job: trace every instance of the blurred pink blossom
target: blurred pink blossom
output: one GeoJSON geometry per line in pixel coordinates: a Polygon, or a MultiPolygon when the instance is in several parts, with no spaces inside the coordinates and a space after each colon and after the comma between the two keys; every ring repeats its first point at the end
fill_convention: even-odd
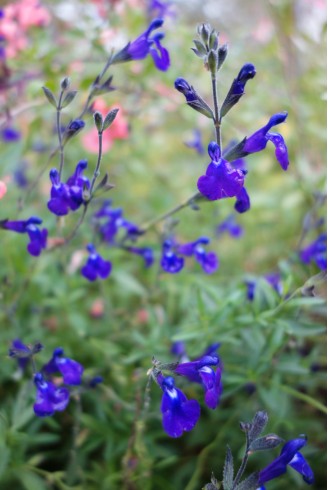
{"type": "Polygon", "coordinates": [[[7,192],[7,188],[6,184],[2,181],[0,179],[0,199],[2,199],[5,195],[7,192]]]}
{"type": "MultiPolygon", "coordinates": [[[[121,106],[117,104],[114,106],[107,106],[106,102],[102,99],[97,99],[93,106],[94,110],[102,113],[103,117],[111,110],[115,108],[120,109],[113,123],[103,134],[103,151],[106,152],[112,147],[113,143],[116,139],[127,139],[129,135],[128,124],[126,120],[121,106]]],[[[96,127],[83,135],[82,142],[83,146],[91,153],[98,153],[98,133],[96,127]]]]}
{"type": "Polygon", "coordinates": [[[34,26],[46,26],[50,21],[50,13],[41,4],[38,0],[19,0],[8,5],[3,8],[3,13],[4,15],[0,22],[0,35],[4,37],[6,41],[5,51],[7,59],[15,57],[18,52],[24,50],[28,46],[27,30],[34,26]]]}

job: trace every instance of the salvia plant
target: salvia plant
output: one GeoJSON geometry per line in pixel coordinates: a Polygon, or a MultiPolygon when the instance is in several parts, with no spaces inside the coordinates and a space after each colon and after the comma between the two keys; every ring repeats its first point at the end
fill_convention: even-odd
{"type": "MultiPolygon", "coordinates": [[[[76,90],[76,75],[46,82],[40,91],[47,102],[46,117],[53,120],[53,144],[33,180],[27,178],[24,161],[12,176],[21,191],[17,208],[0,209],[2,237],[17,234],[13,247],[33,265],[10,300],[5,289],[10,287],[10,273],[4,276],[4,317],[17,333],[10,340],[5,372],[15,371],[11,381],[23,380],[11,420],[7,408],[1,413],[3,460],[0,476],[7,485],[19,480],[25,489],[168,488],[161,479],[151,488],[150,474],[179,463],[178,446],[191,462],[200,452],[194,471],[193,462],[171,488],[218,490],[256,490],[286,488],[285,475],[296,471],[295,485],[315,485],[313,448],[304,457],[301,451],[314,436],[306,425],[299,435],[278,395],[282,391],[316,411],[326,410],[306,382],[300,391],[289,386],[290,376],[304,373],[304,366],[294,357],[312,346],[299,340],[296,323],[304,321],[303,334],[305,338],[322,313],[323,304],[316,294],[324,282],[327,265],[326,235],[320,211],[325,196],[318,191],[303,221],[300,240],[293,250],[287,252],[282,267],[243,277],[239,283],[218,288],[210,279],[226,266],[215,245],[229,240],[245,258],[249,252],[241,247],[245,231],[240,219],[252,213],[257,191],[252,183],[253,155],[260,153],[265,159],[277,162],[277,171],[287,177],[292,163],[287,146],[288,113],[282,105],[272,115],[262,102],[248,125],[247,132],[236,137],[232,115],[241,109],[245,93],[266,92],[265,84],[257,83],[257,71],[253,63],[245,61],[225,90],[222,80],[228,57],[228,45],[208,22],[199,25],[192,49],[197,69],[207,76],[208,91],[192,73],[174,79],[174,98],[196,127],[189,138],[180,140],[202,163],[192,173],[190,196],[144,220],[137,213],[139,202],[125,209],[118,204],[126,168],[119,173],[110,149],[130,131],[121,107],[124,92],[118,73],[125,67],[147,65],[148,72],[165,76],[175,61],[164,23],[176,15],[173,3],[155,0],[147,3],[147,27],[129,42],[109,51],[100,71],[89,82],[86,92],[76,90]],[[139,267],[148,278],[154,277],[153,309],[147,309],[141,299],[135,321],[126,302],[114,314],[122,317],[122,328],[114,329],[112,318],[95,335],[90,331],[107,308],[106,301],[113,308],[126,287],[143,294],[146,287],[130,274],[119,276],[121,269],[139,267]],[[236,451],[236,435],[229,441],[229,430],[243,412],[234,408],[233,395],[242,406],[240,387],[251,396],[258,389],[260,403],[252,403],[253,421],[238,424],[245,437],[245,447],[236,451]],[[35,434],[40,445],[58,443],[58,432],[71,432],[62,453],[49,462],[42,452],[35,456],[28,449],[28,439],[35,434]],[[45,313],[47,334],[31,324],[30,311],[23,298],[36,286],[47,299],[33,305],[35,318],[45,313]],[[87,129],[91,119],[96,140],[96,157],[90,161],[78,142],[87,129]],[[269,420],[266,408],[283,411],[284,424],[275,424],[276,433],[264,433],[269,420]],[[226,448],[225,458],[214,458],[210,465],[203,462],[218,441],[226,448]],[[296,288],[290,273],[293,267],[316,271],[313,275],[307,272],[296,288]],[[164,443],[162,449],[154,449],[158,463],[151,467],[152,432],[164,443]],[[172,296],[158,291],[159,281],[178,285],[172,296]],[[116,98],[114,106],[102,112],[100,98],[105,95],[116,98]],[[178,218],[187,207],[191,216],[186,233],[178,218]],[[83,312],[93,296],[84,293],[86,287],[97,294],[86,321],[83,312]],[[96,476],[88,479],[82,471],[91,457],[96,476]],[[195,270],[201,282],[190,285],[181,281],[195,270]],[[26,331],[19,324],[17,312],[22,307],[27,319],[26,331]],[[14,474],[15,461],[24,461],[21,477],[14,474]],[[188,354],[189,343],[197,340],[197,355],[188,354]],[[164,331],[169,322],[178,324],[172,335],[164,331]],[[71,321],[82,328],[71,332],[64,324],[71,321]],[[106,468],[102,468],[97,459],[104,448],[106,468]],[[31,203],[39,189],[37,214],[31,203]],[[58,470],[65,453],[67,471],[58,470]],[[121,471],[116,470],[110,456],[120,461],[121,471]],[[220,216],[213,228],[209,215],[220,216]],[[288,355],[294,359],[296,368],[289,368],[288,355]],[[112,327],[114,333],[108,343],[105,336],[112,327]],[[108,430],[119,433],[111,442],[108,430]],[[131,334],[122,330],[132,321],[131,334]],[[65,329],[57,344],[57,329],[65,329]],[[220,439],[220,424],[224,425],[224,440],[220,439]],[[318,307],[317,314],[307,312],[311,306],[318,307]],[[188,472],[192,475],[187,486],[183,486],[188,472]],[[222,206],[229,212],[223,217],[219,214],[222,206]],[[29,330],[33,331],[33,342],[28,344],[29,330]],[[192,301],[187,300],[187,290],[193,291],[192,301]],[[102,396],[110,403],[102,408],[102,396]],[[285,384],[278,374],[286,372],[285,384]],[[72,154],[78,155],[72,168],[72,154]],[[26,438],[20,434],[27,425],[26,438]],[[50,287],[48,277],[56,277],[50,287]],[[158,324],[150,331],[151,322],[158,324]]],[[[21,141],[21,136],[8,116],[0,137],[6,145],[21,141]]],[[[0,27],[3,87],[9,82],[5,39],[0,27]]],[[[129,146],[122,142],[124,168],[129,166],[129,146]]],[[[315,361],[316,349],[312,356],[311,372],[321,371],[321,364],[315,361]]],[[[0,181],[0,200],[9,198],[6,185],[0,181]]],[[[267,198],[272,199],[277,191],[274,179],[267,198]]],[[[269,170],[265,166],[259,178],[270,179],[269,170]]],[[[15,277],[22,272],[12,264],[15,277]]],[[[323,334],[322,326],[317,326],[315,334],[323,334]]],[[[0,20],[11,14],[3,9],[0,20]]],[[[171,168],[173,179],[180,170],[171,168]]],[[[159,164],[170,168],[170,160],[159,164]]],[[[155,159],[161,162],[160,148],[155,159]]],[[[153,185],[148,175],[147,185],[153,185]]]]}

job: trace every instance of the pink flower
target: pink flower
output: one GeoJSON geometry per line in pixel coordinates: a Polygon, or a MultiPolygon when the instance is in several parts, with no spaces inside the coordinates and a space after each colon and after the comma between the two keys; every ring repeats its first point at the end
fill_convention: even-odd
{"type": "MultiPolygon", "coordinates": [[[[128,124],[123,113],[121,106],[117,105],[110,107],[108,107],[103,99],[98,99],[93,106],[94,110],[102,113],[103,117],[111,110],[115,108],[119,108],[119,111],[113,123],[108,129],[104,131],[103,136],[103,152],[107,151],[112,147],[113,143],[116,139],[127,139],[129,135],[128,124]]],[[[82,143],[85,149],[92,153],[98,153],[98,132],[96,128],[94,128],[82,136],[82,143]]]]}
{"type": "Polygon", "coordinates": [[[5,195],[7,192],[7,188],[6,184],[2,181],[0,179],[0,199],[2,199],[5,195]]]}

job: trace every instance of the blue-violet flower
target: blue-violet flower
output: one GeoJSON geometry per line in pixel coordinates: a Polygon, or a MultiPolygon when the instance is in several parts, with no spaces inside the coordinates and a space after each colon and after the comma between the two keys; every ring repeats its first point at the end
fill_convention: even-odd
{"type": "Polygon", "coordinates": [[[37,390],[36,397],[36,401],[34,405],[34,411],[36,415],[40,417],[44,417],[53,415],[55,411],[63,411],[67,406],[69,402],[69,391],[65,388],[58,388],[52,383],[44,379],[41,373],[36,373],[34,376],[34,382],[37,390]]]}
{"type": "Polygon", "coordinates": [[[76,361],[68,358],[64,358],[64,350],[61,348],[57,348],[53,350],[53,355],[51,359],[43,368],[43,372],[47,374],[51,374],[56,372],[60,372],[62,374],[65,384],[72,385],[80,385],[82,380],[82,376],[84,369],[82,365],[76,361]]]}
{"type": "Polygon", "coordinates": [[[27,233],[29,237],[30,241],[27,247],[27,251],[33,256],[39,256],[42,250],[46,248],[48,232],[46,228],[41,230],[37,227],[42,223],[42,219],[32,216],[28,220],[22,221],[14,221],[4,220],[0,221],[0,228],[10,230],[19,233],[27,233]]]}
{"type": "Polygon", "coordinates": [[[187,256],[194,256],[195,260],[200,263],[205,273],[210,274],[214,273],[217,269],[219,265],[218,256],[213,252],[206,252],[203,245],[207,245],[210,241],[207,237],[201,237],[193,242],[177,246],[178,253],[187,256]]]}
{"type": "Polygon", "coordinates": [[[161,266],[163,270],[169,273],[178,273],[184,266],[184,258],[177,255],[174,251],[174,242],[171,239],[165,240],[162,246],[162,251],[161,266]]]}
{"type": "Polygon", "coordinates": [[[90,281],[95,281],[98,277],[102,279],[106,279],[110,274],[112,266],[110,261],[104,260],[96,251],[94,245],[90,244],[86,246],[90,254],[88,258],[87,262],[81,270],[82,275],[90,281]]]}

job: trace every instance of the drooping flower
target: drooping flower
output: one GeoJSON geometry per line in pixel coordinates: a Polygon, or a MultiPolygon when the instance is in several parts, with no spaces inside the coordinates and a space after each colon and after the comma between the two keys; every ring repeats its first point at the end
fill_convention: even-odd
{"type": "Polygon", "coordinates": [[[184,258],[177,255],[174,251],[174,244],[173,240],[167,239],[169,240],[165,240],[162,246],[162,251],[161,266],[163,270],[169,273],[178,273],[184,266],[184,258]]]}
{"type": "Polygon", "coordinates": [[[53,350],[53,355],[51,359],[43,368],[43,372],[47,374],[52,374],[56,372],[60,372],[62,374],[65,384],[72,385],[80,385],[82,380],[82,376],[84,369],[82,365],[76,361],[69,358],[64,357],[64,350],[61,348],[57,348],[53,350]]]}
{"type": "Polygon", "coordinates": [[[110,274],[112,266],[110,261],[104,260],[96,251],[94,245],[90,244],[86,247],[90,254],[87,261],[87,262],[81,270],[82,275],[90,281],[95,281],[97,278],[106,279],[110,274]]]}
{"type": "Polygon", "coordinates": [[[192,430],[196,424],[200,416],[200,406],[196,400],[188,400],[187,398],[181,390],[175,387],[174,377],[163,377],[160,373],[157,378],[157,381],[163,391],[161,407],[163,418],[163,427],[166,433],[170,436],[176,438],[181,436],[183,432],[192,430]]]}
{"type": "Polygon", "coordinates": [[[161,45],[161,41],[164,37],[164,33],[159,33],[152,35],[153,31],[159,28],[163,25],[163,19],[154,19],[150,24],[147,30],[136,39],[128,44],[125,48],[114,57],[113,62],[122,62],[132,60],[140,60],[146,58],[149,53],[152,57],[156,67],[157,68],[162,71],[166,71],[170,65],[170,59],[168,51],[161,45]]]}
{"type": "Polygon", "coordinates": [[[99,227],[99,231],[102,236],[103,240],[110,244],[114,244],[116,236],[120,229],[124,229],[128,235],[125,237],[134,240],[140,233],[138,227],[134,224],[123,218],[123,210],[120,208],[114,208],[110,205],[112,204],[111,200],[106,200],[103,205],[93,217],[97,220],[105,221],[99,227]]]}
{"type": "Polygon", "coordinates": [[[243,235],[244,231],[243,227],[236,222],[235,215],[231,214],[221,223],[217,226],[216,231],[217,235],[220,236],[224,233],[228,233],[231,237],[235,238],[239,238],[243,235]]]}
{"type": "Polygon", "coordinates": [[[197,153],[201,155],[205,153],[204,147],[202,143],[201,134],[202,133],[198,130],[200,129],[194,129],[193,134],[193,138],[191,141],[185,142],[185,145],[190,148],[194,149],[197,153]]]}
{"type": "Polygon", "coordinates": [[[203,245],[207,245],[210,241],[207,237],[201,237],[193,242],[177,246],[178,253],[187,256],[194,256],[195,260],[200,263],[204,271],[208,274],[212,274],[218,269],[219,263],[217,255],[213,252],[206,252],[203,245]]]}
{"type": "Polygon", "coordinates": [[[153,264],[154,260],[154,254],[152,249],[148,247],[124,247],[124,249],[131,253],[141,256],[144,260],[145,266],[147,268],[151,266],[153,264]]]}
{"type": "Polygon", "coordinates": [[[24,371],[28,363],[32,357],[43,349],[43,345],[41,343],[37,343],[31,346],[26,345],[19,339],[14,339],[12,343],[11,347],[8,352],[9,357],[17,359],[18,364],[22,371],[24,371]]]}
{"type": "Polygon", "coordinates": [[[222,105],[220,113],[223,118],[228,112],[239,100],[243,96],[245,92],[245,86],[248,80],[252,79],[256,74],[255,66],[250,63],[246,63],[241,69],[238,75],[234,80],[224,101],[222,105]]]}
{"type": "Polygon", "coordinates": [[[0,221],[0,228],[7,229],[19,233],[27,233],[29,237],[30,241],[27,247],[28,252],[33,256],[39,256],[42,250],[46,248],[47,238],[48,232],[46,228],[41,230],[37,227],[43,222],[41,218],[31,216],[28,220],[24,221],[14,221],[4,220],[0,221]]]}
{"type": "Polygon", "coordinates": [[[306,264],[313,262],[322,270],[327,270],[327,238],[326,234],[321,234],[317,239],[312,242],[306,247],[299,252],[299,256],[302,262],[306,264]]]}
{"type": "Polygon", "coordinates": [[[250,208],[250,199],[245,187],[244,186],[236,196],[236,201],[234,207],[237,212],[241,214],[248,211],[250,208]]]}
{"type": "Polygon", "coordinates": [[[40,417],[44,417],[53,415],[55,411],[63,411],[67,406],[69,402],[69,391],[65,388],[57,388],[51,381],[46,381],[41,373],[36,373],[34,376],[34,382],[37,390],[36,397],[36,401],[34,405],[34,411],[36,415],[40,417]]]}
{"type": "Polygon", "coordinates": [[[238,195],[242,189],[244,184],[244,175],[243,171],[233,168],[230,163],[221,157],[221,151],[219,146],[215,142],[211,142],[208,147],[208,151],[211,161],[207,169],[206,174],[200,177],[197,184],[199,192],[210,200],[216,200],[224,198],[233,197],[238,195]]]}
{"type": "Polygon", "coordinates": [[[275,145],[275,153],[277,160],[285,172],[289,166],[288,150],[283,137],[278,133],[268,132],[271,128],[285,121],[288,115],[287,111],[282,113],[278,113],[272,116],[266,125],[247,138],[243,146],[243,151],[245,155],[261,151],[264,149],[270,140],[275,145]]]}
{"type": "Polygon", "coordinates": [[[72,176],[70,176],[65,184],[60,181],[59,173],[57,169],[52,169],[50,172],[50,178],[52,185],[50,196],[50,200],[48,202],[48,208],[50,211],[58,216],[62,216],[67,214],[71,211],[77,210],[84,202],[84,191],[90,189],[90,180],[82,174],[87,167],[87,160],[81,160],[77,165],[75,171],[72,176]]]}
{"type": "Polygon", "coordinates": [[[286,472],[288,464],[290,466],[302,475],[304,481],[308,484],[312,484],[314,481],[313,471],[305,458],[299,451],[305,446],[307,442],[306,438],[301,437],[287,442],[283,447],[279,456],[270,464],[267,467],[260,471],[258,483],[261,485],[271,480],[280,476],[286,472]]]}
{"type": "Polygon", "coordinates": [[[209,408],[214,409],[218,406],[221,393],[222,393],[221,370],[219,357],[215,355],[206,355],[193,361],[192,361],[179,364],[175,369],[176,373],[186,377],[191,381],[199,383],[203,385],[205,392],[205,402],[209,408]],[[209,366],[217,366],[216,372],[209,366]]]}

